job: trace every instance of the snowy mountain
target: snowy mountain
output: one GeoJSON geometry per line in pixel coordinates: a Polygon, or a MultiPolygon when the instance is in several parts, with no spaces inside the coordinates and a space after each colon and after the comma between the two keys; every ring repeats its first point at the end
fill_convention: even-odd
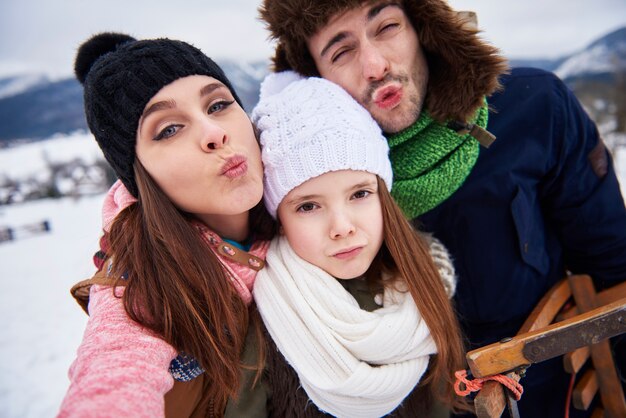
{"type": "Polygon", "coordinates": [[[619,71],[626,71],[626,26],[607,34],[593,42],[582,50],[566,56],[555,59],[526,59],[522,60],[514,59],[509,60],[513,67],[525,66],[536,67],[555,72],[559,77],[570,83],[575,80],[588,79],[611,81],[614,74],[619,71]]]}
{"type": "MultiPolygon", "coordinates": [[[[55,134],[66,134],[81,130],[87,130],[83,108],[82,87],[74,77],[51,81],[43,75],[33,74],[23,74],[0,79],[0,146],[22,139],[36,140],[50,137],[55,134]]],[[[257,102],[260,83],[268,71],[268,63],[264,61],[248,63],[239,63],[228,61],[220,63],[234,86],[246,110],[250,111],[257,102]]]]}
{"type": "Polygon", "coordinates": [[[591,44],[583,50],[577,53],[572,55],[563,61],[555,71],[558,76],[566,80],[588,76],[593,76],[608,75],[616,72],[616,70],[626,71],[626,26],[609,34],[591,44]]]}
{"type": "Polygon", "coordinates": [[[14,77],[6,85],[9,92],[12,88],[16,93],[0,98],[0,141],[8,141],[22,139],[37,139],[49,137],[57,133],[67,133],[86,128],[82,100],[82,88],[76,80],[71,78],[55,81],[47,81],[42,77],[36,82],[32,82],[32,76],[14,77]]]}
{"type": "Polygon", "coordinates": [[[49,82],[49,80],[46,76],[39,74],[24,74],[26,75],[13,76],[0,79],[0,98],[9,97],[16,95],[42,84],[49,82]]]}
{"type": "Polygon", "coordinates": [[[220,65],[232,83],[243,104],[246,111],[251,112],[258,101],[260,84],[269,71],[269,62],[263,61],[248,63],[244,62],[238,63],[232,62],[220,62],[220,65]]]}

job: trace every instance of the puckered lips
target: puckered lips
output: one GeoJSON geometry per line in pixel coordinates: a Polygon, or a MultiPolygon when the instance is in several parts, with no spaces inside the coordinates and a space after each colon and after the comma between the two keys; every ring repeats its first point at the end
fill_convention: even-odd
{"type": "Polygon", "coordinates": [[[226,160],[220,171],[220,174],[232,179],[239,177],[247,173],[248,167],[247,158],[243,156],[239,155],[234,155],[226,160]]]}
{"type": "Polygon", "coordinates": [[[403,96],[403,91],[401,86],[394,83],[394,84],[383,87],[375,91],[373,98],[374,103],[379,107],[386,110],[391,109],[397,106],[400,102],[403,96]]]}

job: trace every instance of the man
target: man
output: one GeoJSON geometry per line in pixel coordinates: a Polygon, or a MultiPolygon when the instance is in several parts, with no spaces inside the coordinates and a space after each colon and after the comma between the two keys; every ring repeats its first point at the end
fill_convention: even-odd
{"type": "MultiPolygon", "coordinates": [[[[542,295],[568,272],[591,274],[599,288],[626,279],[626,212],[612,162],[593,124],[571,92],[554,75],[535,69],[514,69],[508,75],[505,61],[453,12],[443,0],[264,0],[260,12],[277,44],[274,65],[276,71],[292,69],[304,75],[321,76],[339,84],[366,107],[387,134],[394,171],[393,195],[408,216],[422,229],[431,232],[447,245],[455,261],[459,282],[455,300],[471,349],[514,335],[542,295]],[[488,131],[497,137],[493,145],[488,131]]],[[[568,382],[559,361],[549,361],[531,367],[522,382],[526,389],[519,406],[522,417],[562,416],[568,382]]]]}

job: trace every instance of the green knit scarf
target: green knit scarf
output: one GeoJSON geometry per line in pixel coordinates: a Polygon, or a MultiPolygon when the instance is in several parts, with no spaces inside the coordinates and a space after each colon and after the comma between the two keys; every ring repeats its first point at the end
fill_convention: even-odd
{"type": "MultiPolygon", "coordinates": [[[[387,137],[394,176],[391,194],[409,219],[412,219],[431,210],[452,195],[463,183],[476,163],[479,153],[479,142],[469,134],[461,134],[434,120],[424,110],[417,121],[405,130],[387,137]]],[[[486,129],[488,117],[488,107],[486,102],[478,109],[472,123],[486,129]]]]}

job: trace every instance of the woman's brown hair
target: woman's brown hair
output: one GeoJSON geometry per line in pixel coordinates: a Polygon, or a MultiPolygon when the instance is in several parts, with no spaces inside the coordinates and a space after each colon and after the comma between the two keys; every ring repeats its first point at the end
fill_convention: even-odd
{"type": "MultiPolygon", "coordinates": [[[[113,258],[113,277],[127,277],[126,288],[123,298],[125,309],[133,320],[155,332],[179,352],[193,356],[205,371],[203,402],[212,401],[216,411],[223,410],[229,397],[236,397],[240,382],[240,358],[250,319],[247,308],[215,254],[190,222],[191,216],[177,209],[151,178],[139,161],[135,160],[134,171],[139,193],[139,201],[121,212],[113,223],[109,234],[110,254],[113,258]]],[[[269,238],[271,234],[271,222],[261,226],[263,209],[260,205],[251,212],[251,224],[259,238],[269,238]]],[[[259,337],[259,327],[255,325],[259,337]]]]}
{"type": "Polygon", "coordinates": [[[460,327],[454,310],[429,251],[429,246],[408,221],[390,194],[383,180],[378,177],[378,192],[381,204],[384,228],[383,243],[377,262],[373,263],[373,271],[367,272],[368,280],[381,277],[381,269],[392,272],[406,281],[409,290],[421,315],[424,319],[436,344],[438,352],[432,359],[427,377],[420,382],[421,386],[428,387],[433,397],[441,400],[456,411],[465,411],[469,410],[466,400],[455,395],[453,388],[453,372],[464,368],[464,348],[460,327]]]}

